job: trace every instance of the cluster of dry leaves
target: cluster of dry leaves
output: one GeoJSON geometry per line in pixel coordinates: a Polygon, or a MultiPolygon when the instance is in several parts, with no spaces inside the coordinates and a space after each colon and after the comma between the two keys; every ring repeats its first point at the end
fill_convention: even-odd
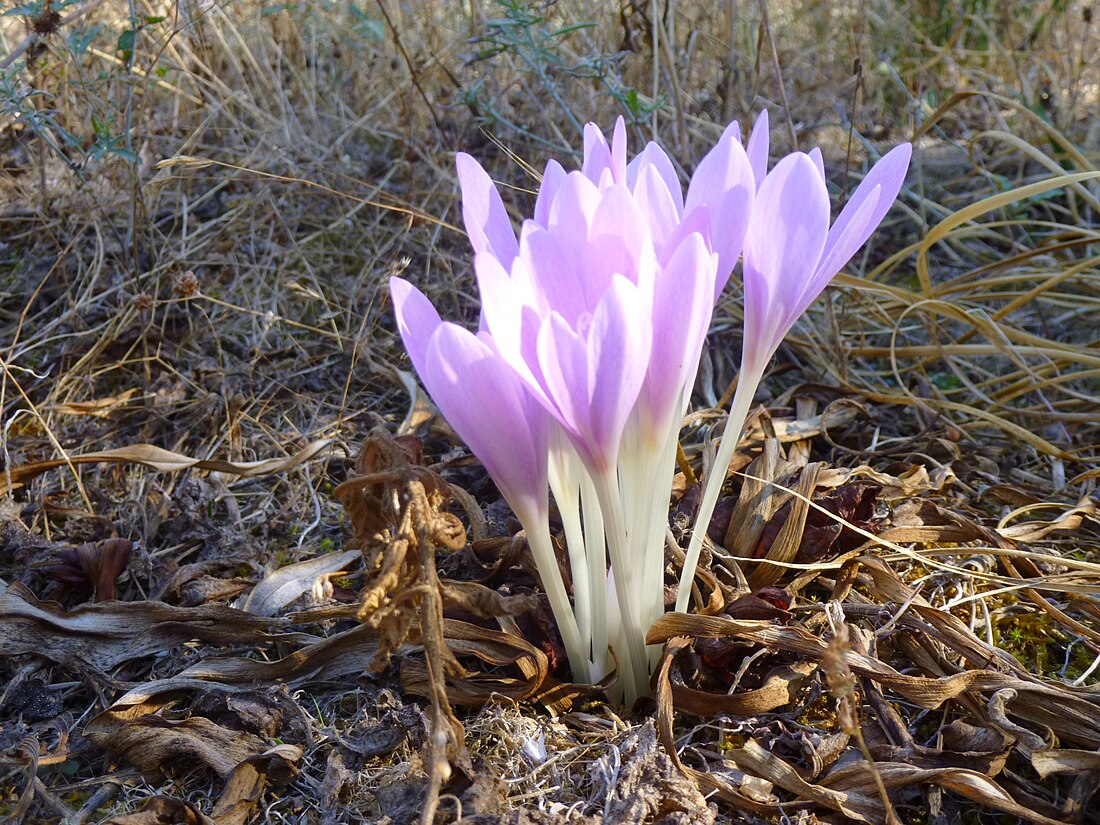
{"type": "MultiPolygon", "coordinates": [[[[696,581],[698,614],[668,614],[651,629],[649,642],[665,646],[654,684],[655,702],[617,744],[619,758],[641,760],[646,770],[622,774],[614,822],[689,822],[802,816],[799,821],[948,822],[968,803],[1035,823],[1086,822],[1100,775],[1100,692],[1040,675],[974,631],[981,626],[932,601],[924,587],[937,578],[1003,589],[1094,651],[1100,648],[1092,590],[1096,565],[1029,551],[1029,543],[1096,519],[1091,498],[1044,521],[1007,519],[996,529],[931,500],[955,479],[947,467],[931,473],[921,466],[835,468],[807,461],[806,440],[820,433],[827,415],[796,422],[759,420],[730,472],[732,494],[722,504],[696,581]],[[1070,593],[1070,604],[1057,605],[1050,592],[1070,593]]],[[[406,705],[359,738],[325,729],[332,747],[317,798],[321,820],[340,821],[340,803],[356,786],[355,774],[405,745],[413,752],[402,794],[383,815],[390,821],[447,819],[440,798],[497,811],[496,821],[562,821],[486,793],[459,709],[517,701],[583,730],[600,706],[599,688],[565,682],[562,652],[521,535],[492,535],[480,502],[424,464],[420,440],[371,432],[349,479],[334,490],[353,526],[346,549],[273,570],[230,605],[114,600],[114,580],[130,560],[129,542],[110,540],[76,548],[48,547],[53,579],[93,590],[97,600],[65,608],[16,583],[0,591],[0,660],[18,668],[0,703],[19,723],[0,727],[0,768],[13,792],[6,815],[18,822],[38,806],[70,823],[90,821],[118,786],[109,782],[77,811],[51,790],[42,771],[98,751],[144,775],[200,768],[199,775],[216,777],[205,806],[186,794],[156,794],[106,820],[114,825],[172,822],[230,825],[256,820],[266,795],[296,782],[318,739],[296,696],[369,673],[396,675],[402,694],[428,700],[424,714],[406,705]],[[61,722],[35,673],[44,661],[78,675],[100,693],[100,711],[85,720],[61,722]],[[129,668],[170,652],[163,671],[134,684],[129,668]],[[363,561],[359,594],[336,584],[363,561]]],[[[159,469],[197,468],[240,475],[284,470],[319,454],[320,442],[283,461],[231,466],[140,448],[74,457],[67,461],[139,461],[159,469]]],[[[668,543],[669,603],[681,553],[677,540],[691,520],[693,489],[684,477],[668,543]]],[[[41,542],[7,512],[0,540],[5,551],[41,542]]],[[[12,469],[9,488],[55,464],[12,469]]],[[[589,822],[581,805],[571,821],[589,822]]]]}

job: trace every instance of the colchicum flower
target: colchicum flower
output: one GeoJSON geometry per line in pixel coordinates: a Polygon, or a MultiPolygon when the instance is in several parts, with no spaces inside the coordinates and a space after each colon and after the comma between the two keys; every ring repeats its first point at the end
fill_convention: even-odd
{"type": "MultiPolygon", "coordinates": [[[[610,144],[592,123],[585,127],[582,169],[568,172],[554,160],[545,169],[531,219],[524,221],[517,236],[493,181],[471,156],[457,155],[464,221],[472,245],[482,313],[477,335],[441,320],[425,296],[400,277],[390,281],[399,328],[415,368],[445,417],[487,469],[523,525],[564,641],[575,678],[598,681],[610,671],[609,647],[617,660],[625,701],[647,693],[653,654],[644,644],[646,630],[664,609],[664,545],[678,434],[687,407],[714,304],[744,249],[747,308],[743,374],[756,380],[740,382],[728,426],[734,425],[743,385],[750,400],[765,366],[792,323],[866,238],[896,195],[906,163],[891,161],[888,174],[873,171],[829,233],[829,206],[819,156],[791,155],[765,176],[768,143],[764,116],[744,149],[734,123],[701,162],[684,194],[670,158],[653,142],[627,163],[625,124],[619,118],[610,144]],[[548,489],[552,492],[564,526],[574,604],[559,573],[548,528],[548,489]]],[[[680,594],[688,594],[699,547],[694,545],[680,594]]],[[[724,438],[723,451],[737,440],[724,438]]]]}

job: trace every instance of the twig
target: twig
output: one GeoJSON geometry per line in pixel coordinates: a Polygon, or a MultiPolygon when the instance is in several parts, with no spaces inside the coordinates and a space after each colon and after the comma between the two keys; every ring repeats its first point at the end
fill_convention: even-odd
{"type": "Polygon", "coordinates": [[[395,43],[409,69],[412,82],[427,107],[438,132],[442,135],[443,131],[442,125],[433,105],[419,81],[417,71],[407,51],[404,46],[399,33],[385,6],[383,0],[376,0],[377,5],[391,32],[395,43]]]}
{"type": "Polygon", "coordinates": [[[769,43],[773,62],[776,70],[780,97],[788,128],[792,149],[797,149],[798,143],[792,115],[785,88],[781,65],[778,54],[774,36],[770,26],[767,4],[767,0],[758,0],[761,13],[761,23],[769,43]]]}
{"type": "Polygon", "coordinates": [[[410,535],[415,523],[422,573],[425,580],[421,604],[421,632],[428,677],[431,705],[431,727],[428,740],[428,785],[422,804],[421,825],[430,825],[434,822],[441,790],[450,777],[452,771],[449,759],[449,753],[462,746],[462,726],[454,715],[447,697],[445,672],[447,661],[451,657],[443,636],[443,605],[435,562],[435,546],[431,539],[428,524],[432,514],[420,482],[411,482],[406,489],[413,496],[408,505],[402,531],[406,535],[410,535]]]}

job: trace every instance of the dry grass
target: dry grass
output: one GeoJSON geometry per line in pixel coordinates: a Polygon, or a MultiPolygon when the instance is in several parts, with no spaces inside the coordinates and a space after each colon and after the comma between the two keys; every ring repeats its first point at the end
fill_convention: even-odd
{"type": "MultiPolygon", "coordinates": [[[[1089,3],[1051,0],[1018,6],[969,0],[897,0],[616,3],[390,3],[90,2],[30,5],[0,19],[0,436],[5,496],[0,528],[0,816],[27,822],[154,822],[151,803],[178,822],[406,822],[419,808],[432,725],[393,667],[364,675],[378,648],[348,616],[366,572],[344,559],[345,519],[331,491],[354,473],[352,457],[374,426],[418,425],[429,462],[472,496],[477,549],[439,559],[446,577],[480,578],[512,528],[492,486],[438,422],[423,422],[388,308],[386,278],[399,271],[428,291],[445,317],[476,319],[476,297],[452,168],[456,148],[476,153],[495,176],[516,216],[528,212],[539,168],[580,148],[579,123],[627,116],[635,145],[655,137],[688,172],[727,122],[770,109],[778,151],[821,145],[836,193],[849,192],[878,152],[909,138],[918,145],[913,170],[891,218],[790,337],[760,393],[786,452],[763,481],[797,489],[809,460],[825,462],[810,499],[862,479],[879,486],[872,520],[841,511],[871,542],[810,560],[798,555],[815,525],[812,507],[789,507],[801,528],[752,559],[761,535],[731,533],[710,558],[706,587],[770,627],[684,625],[695,647],[669,647],[660,713],[616,711],[590,698],[555,719],[531,704],[493,703],[463,712],[467,748],[439,802],[440,822],[841,821],[898,814],[904,822],[1011,821],[1022,814],[944,773],[906,794],[898,762],[944,766],[966,725],[976,772],[980,750],[1007,797],[1045,821],[1093,821],[1100,673],[1096,480],[1100,475],[1100,118],[1100,37],[1089,3]],[[289,568],[290,598],[261,615],[201,613],[249,594],[264,577],[289,568]],[[981,671],[995,674],[932,708],[906,680],[981,671]],[[796,600],[783,628],[740,599],[764,580],[796,600]],[[1081,734],[1012,703],[1007,689],[1068,703],[1081,734]],[[82,463],[73,457],[120,448],[161,448],[181,459],[82,463]],[[178,739],[147,752],[103,745],[140,722],[150,742],[170,726],[178,739]],[[129,541],[114,602],[83,604],[117,583],[105,539],[129,541]],[[763,688],[783,691],[784,703],[762,710],[736,705],[763,688]],[[271,474],[194,461],[265,461],[271,474]],[[858,772],[866,754],[885,766],[873,785],[858,772]],[[681,760],[709,796],[710,809],[673,763],[681,760]],[[721,712],[701,715],[691,691],[705,693],[721,712]],[[834,757],[850,774],[827,776],[834,757]]],[[[721,303],[684,447],[696,470],[739,361],[740,295],[732,288],[721,303]]],[[[781,499],[751,498],[752,484],[733,476],[726,514],[735,506],[773,519],[781,499]]],[[[490,584],[523,593],[531,578],[505,563],[490,584]]],[[[760,438],[746,440],[737,470],[762,451],[760,438]]],[[[533,619],[524,628],[552,654],[552,641],[533,619]]],[[[512,665],[492,675],[523,682],[512,665]]]]}

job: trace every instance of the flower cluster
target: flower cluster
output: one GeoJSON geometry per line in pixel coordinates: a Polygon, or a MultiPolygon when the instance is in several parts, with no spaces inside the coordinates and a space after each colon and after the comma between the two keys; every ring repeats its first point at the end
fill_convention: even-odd
{"type": "MultiPolygon", "coordinates": [[[[442,320],[424,294],[400,277],[390,281],[399,329],[414,366],[445,418],[484,465],[523,525],[576,679],[597,682],[611,670],[613,650],[626,702],[647,693],[653,654],[644,644],[646,630],[664,610],[664,546],[679,427],[688,405],[714,306],[740,258],[744,277],[745,327],[741,375],[716,467],[727,466],[756,387],[772,355],[794,322],[868,237],[896,197],[908,166],[909,146],[898,147],[876,164],[830,229],[830,205],[820,152],[789,154],[768,171],[768,126],[763,113],[744,147],[735,122],[701,161],[684,192],[671,159],[653,142],[628,163],[625,124],[618,120],[610,144],[594,124],[585,126],[583,167],[568,172],[554,160],[546,166],[531,219],[523,221],[518,237],[495,185],[473,157],[457,155],[464,222],[473,247],[482,314],[477,334],[442,320]],[[549,527],[549,492],[562,518],[573,602],[562,578],[549,527]]],[[[724,474],[709,477],[680,589],[678,608],[684,610],[701,544],[724,474]]]]}

